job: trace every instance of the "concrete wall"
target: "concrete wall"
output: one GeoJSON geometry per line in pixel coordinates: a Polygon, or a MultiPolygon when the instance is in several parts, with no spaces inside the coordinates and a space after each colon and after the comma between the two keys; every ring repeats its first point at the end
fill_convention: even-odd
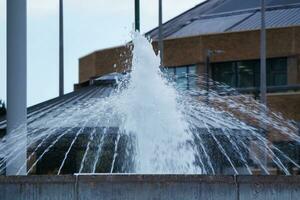
{"type": "Polygon", "coordinates": [[[300,193],[300,176],[212,176],[190,175],[99,175],[97,176],[38,176],[16,177],[0,177],[0,200],[44,200],[48,199],[55,200],[120,200],[160,200],[158,199],[167,200],[241,200],[290,200],[299,199],[300,193]]]}

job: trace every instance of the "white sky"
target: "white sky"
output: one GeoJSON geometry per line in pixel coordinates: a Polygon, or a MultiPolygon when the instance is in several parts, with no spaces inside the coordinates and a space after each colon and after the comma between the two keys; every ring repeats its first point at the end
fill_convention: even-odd
{"type": "MultiPolygon", "coordinates": [[[[78,58],[96,50],[122,44],[130,40],[130,32],[132,28],[134,19],[134,0],[64,0],[65,10],[64,14],[65,20],[65,92],[71,92],[73,89],[73,84],[78,82],[78,58]]],[[[28,61],[27,65],[28,93],[28,105],[32,105],[58,96],[58,4],[59,0],[27,0],[28,4],[28,61]]],[[[0,0],[0,99],[6,99],[6,0],[0,0]]],[[[158,20],[158,0],[141,0],[141,32],[145,32],[157,26],[158,20]]],[[[204,0],[163,0],[164,12],[164,21],[166,21],[203,1],[204,0]]]]}

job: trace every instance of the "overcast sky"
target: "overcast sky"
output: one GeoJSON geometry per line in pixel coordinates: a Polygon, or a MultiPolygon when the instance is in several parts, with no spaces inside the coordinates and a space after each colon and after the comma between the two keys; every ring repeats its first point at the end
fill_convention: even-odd
{"type": "MultiPolygon", "coordinates": [[[[78,82],[78,58],[96,50],[123,44],[130,39],[130,32],[132,28],[134,19],[134,0],[65,0],[65,61],[65,93],[73,91],[73,84],[78,82]]],[[[58,96],[58,4],[59,0],[27,0],[28,4],[28,62],[27,77],[28,105],[33,105],[54,97],[58,96]]],[[[6,0],[0,0],[0,99],[6,99],[6,0]]],[[[141,32],[145,32],[155,27],[158,22],[158,0],[141,0],[141,32]]],[[[163,0],[164,12],[164,21],[168,20],[203,1],[204,0],[163,0]]]]}

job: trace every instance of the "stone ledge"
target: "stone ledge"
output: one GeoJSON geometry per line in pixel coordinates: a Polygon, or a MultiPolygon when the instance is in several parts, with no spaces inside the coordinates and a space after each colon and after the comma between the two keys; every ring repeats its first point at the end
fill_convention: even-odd
{"type": "Polygon", "coordinates": [[[34,175],[29,175],[27,176],[0,176],[0,184],[7,183],[27,183],[31,184],[38,183],[75,183],[76,181],[76,176],[67,175],[59,176],[41,175],[42,176],[34,175]]]}
{"type": "Polygon", "coordinates": [[[0,183],[43,183],[70,183],[78,181],[79,182],[157,182],[155,183],[164,182],[187,182],[220,183],[234,184],[237,183],[273,183],[271,184],[280,183],[293,183],[300,184],[300,176],[293,176],[257,175],[220,176],[206,175],[195,175],[173,174],[157,174],[159,175],[151,174],[84,174],[80,175],[62,175],[58,176],[52,175],[40,175],[18,176],[0,176],[0,183]]]}
{"type": "Polygon", "coordinates": [[[78,181],[81,182],[91,182],[89,181],[96,182],[149,182],[153,183],[153,182],[157,183],[164,182],[193,182],[214,183],[222,183],[233,184],[235,183],[234,178],[234,176],[219,176],[197,175],[175,175],[169,174],[163,175],[147,174],[118,174],[114,175],[108,174],[90,175],[86,174],[88,175],[79,175],[78,177],[78,181]]]}
{"type": "Polygon", "coordinates": [[[281,199],[289,200],[298,199],[300,192],[300,176],[218,176],[196,175],[167,175],[133,174],[102,174],[84,175],[54,176],[4,176],[0,177],[0,200],[7,200],[17,199],[30,200],[39,200],[43,199],[60,200],[92,200],[96,199],[103,200],[111,199],[120,200],[151,200],[155,199],[174,200],[195,200],[204,199],[227,200],[245,200],[262,199],[266,200],[281,199]]]}

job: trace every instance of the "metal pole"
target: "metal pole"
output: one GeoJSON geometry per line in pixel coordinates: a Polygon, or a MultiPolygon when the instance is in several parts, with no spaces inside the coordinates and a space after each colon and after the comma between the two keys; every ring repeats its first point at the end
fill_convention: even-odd
{"type": "Polygon", "coordinates": [[[162,0],[159,0],[159,35],[158,33],[159,37],[158,44],[160,54],[161,66],[163,66],[164,51],[163,48],[163,31],[162,20],[163,16],[161,15],[163,15],[162,6],[162,0]]]}
{"type": "MultiPolygon", "coordinates": [[[[27,154],[27,99],[27,68],[27,40],[27,31],[26,8],[26,0],[7,0],[7,141],[12,145],[7,149],[14,149],[12,147],[19,148],[16,153],[9,152],[9,156],[7,157],[6,172],[7,175],[17,175],[18,171],[25,163],[26,166],[27,154]],[[17,140],[13,137],[18,134],[17,140]]],[[[24,167],[19,173],[21,175],[25,175],[28,167],[24,167]]]]}
{"type": "Polygon", "coordinates": [[[64,32],[63,15],[63,0],[60,0],[59,5],[59,96],[60,96],[64,95],[64,32]]]}
{"type": "Polygon", "coordinates": [[[266,95],[267,91],[266,81],[266,33],[265,14],[265,0],[261,0],[261,30],[260,45],[261,43],[260,50],[260,73],[260,100],[262,104],[266,105],[267,99],[266,95]]]}
{"type": "Polygon", "coordinates": [[[206,63],[205,61],[206,65],[206,91],[207,89],[206,98],[206,103],[209,104],[209,89],[210,91],[209,84],[209,74],[210,62],[211,50],[207,50],[206,53],[206,63]]]}
{"type": "Polygon", "coordinates": [[[139,32],[140,32],[140,0],[135,0],[135,30],[139,32]]]}
{"type": "MultiPolygon", "coordinates": [[[[265,12],[266,8],[265,7],[265,0],[261,0],[261,25],[260,48],[260,96],[260,100],[262,105],[263,103],[262,110],[262,118],[265,118],[266,113],[267,99],[267,85],[266,81],[267,77],[266,72],[266,31],[265,12]]],[[[267,168],[268,160],[268,155],[267,148],[263,154],[263,161],[266,168],[267,168]]],[[[267,138],[267,127],[264,127],[264,124],[262,124],[262,134],[266,136],[267,138]]]]}

